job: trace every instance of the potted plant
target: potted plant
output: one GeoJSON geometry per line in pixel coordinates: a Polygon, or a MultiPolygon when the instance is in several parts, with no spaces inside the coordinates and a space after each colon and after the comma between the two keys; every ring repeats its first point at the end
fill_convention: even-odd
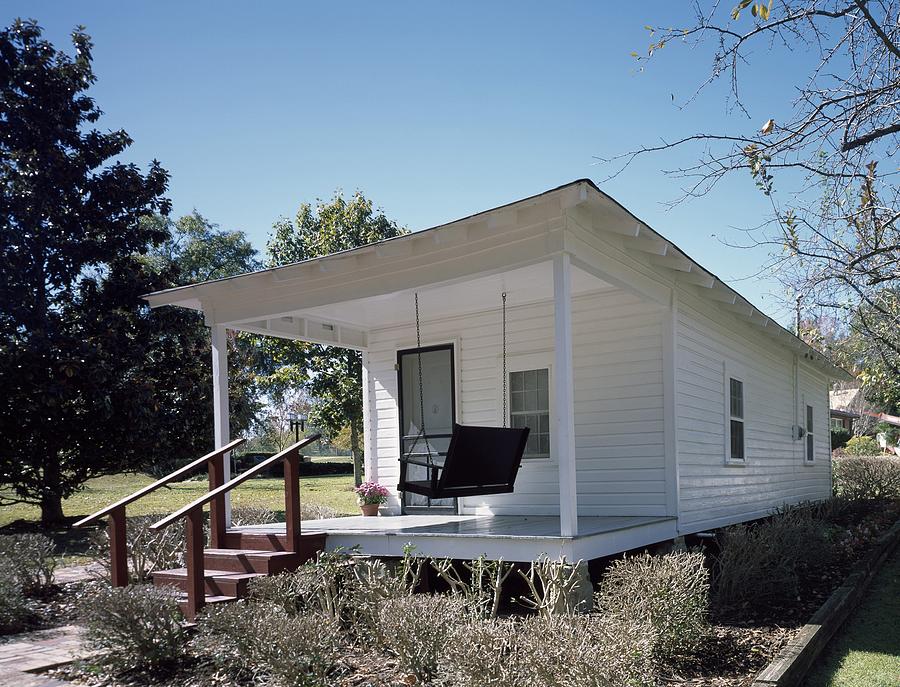
{"type": "Polygon", "coordinates": [[[354,490],[357,495],[357,501],[364,516],[377,516],[380,505],[386,502],[389,494],[388,489],[376,482],[364,482],[354,490]]]}

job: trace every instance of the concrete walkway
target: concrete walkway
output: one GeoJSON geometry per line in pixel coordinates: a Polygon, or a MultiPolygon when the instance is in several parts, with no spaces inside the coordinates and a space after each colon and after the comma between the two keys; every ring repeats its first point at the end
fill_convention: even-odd
{"type": "Polygon", "coordinates": [[[0,638],[0,687],[52,687],[66,683],[36,674],[71,662],[86,655],[80,643],[81,627],[72,625],[43,630],[0,638]]]}

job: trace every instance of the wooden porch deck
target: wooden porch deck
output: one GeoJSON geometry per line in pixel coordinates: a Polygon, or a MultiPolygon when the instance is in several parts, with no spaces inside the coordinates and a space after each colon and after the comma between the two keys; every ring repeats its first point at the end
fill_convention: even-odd
{"type": "MultiPolygon", "coordinates": [[[[302,534],[326,534],[325,548],[329,550],[359,546],[360,553],[376,556],[401,556],[406,545],[413,545],[418,555],[469,559],[484,555],[492,559],[501,558],[512,561],[531,561],[543,554],[556,558],[564,555],[568,560],[589,560],[672,539],[676,536],[676,518],[636,516],[578,518],[578,535],[574,537],[561,537],[559,516],[447,515],[416,514],[412,515],[369,517],[358,516],[302,521],[302,534]]],[[[228,531],[259,534],[284,534],[284,524],[233,527],[228,531]]]]}

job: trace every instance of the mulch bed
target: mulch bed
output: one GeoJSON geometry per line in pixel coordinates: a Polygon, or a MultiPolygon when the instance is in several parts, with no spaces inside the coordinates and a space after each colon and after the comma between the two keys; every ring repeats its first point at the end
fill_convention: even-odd
{"type": "Polygon", "coordinates": [[[694,656],[686,657],[672,666],[669,681],[675,684],[709,687],[747,687],[759,673],[799,631],[806,622],[843,582],[869,550],[875,539],[893,525],[900,516],[900,503],[881,504],[869,511],[850,512],[844,519],[834,522],[835,527],[847,531],[839,541],[841,554],[824,567],[806,571],[801,577],[798,597],[778,603],[766,603],[758,601],[727,609],[711,608],[712,634],[694,656]]]}

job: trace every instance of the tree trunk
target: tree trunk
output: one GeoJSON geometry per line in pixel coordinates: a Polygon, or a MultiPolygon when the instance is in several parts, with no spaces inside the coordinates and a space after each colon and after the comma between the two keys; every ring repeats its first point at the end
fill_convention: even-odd
{"type": "Polygon", "coordinates": [[[359,429],[355,421],[350,421],[350,444],[353,463],[354,477],[355,485],[358,486],[362,483],[363,477],[363,462],[364,454],[360,442],[359,429]]]}
{"type": "Polygon", "coordinates": [[[60,485],[61,471],[58,457],[51,449],[45,459],[43,470],[43,480],[40,503],[41,511],[41,522],[45,527],[61,524],[64,520],[61,495],[58,488],[60,485]]]}

